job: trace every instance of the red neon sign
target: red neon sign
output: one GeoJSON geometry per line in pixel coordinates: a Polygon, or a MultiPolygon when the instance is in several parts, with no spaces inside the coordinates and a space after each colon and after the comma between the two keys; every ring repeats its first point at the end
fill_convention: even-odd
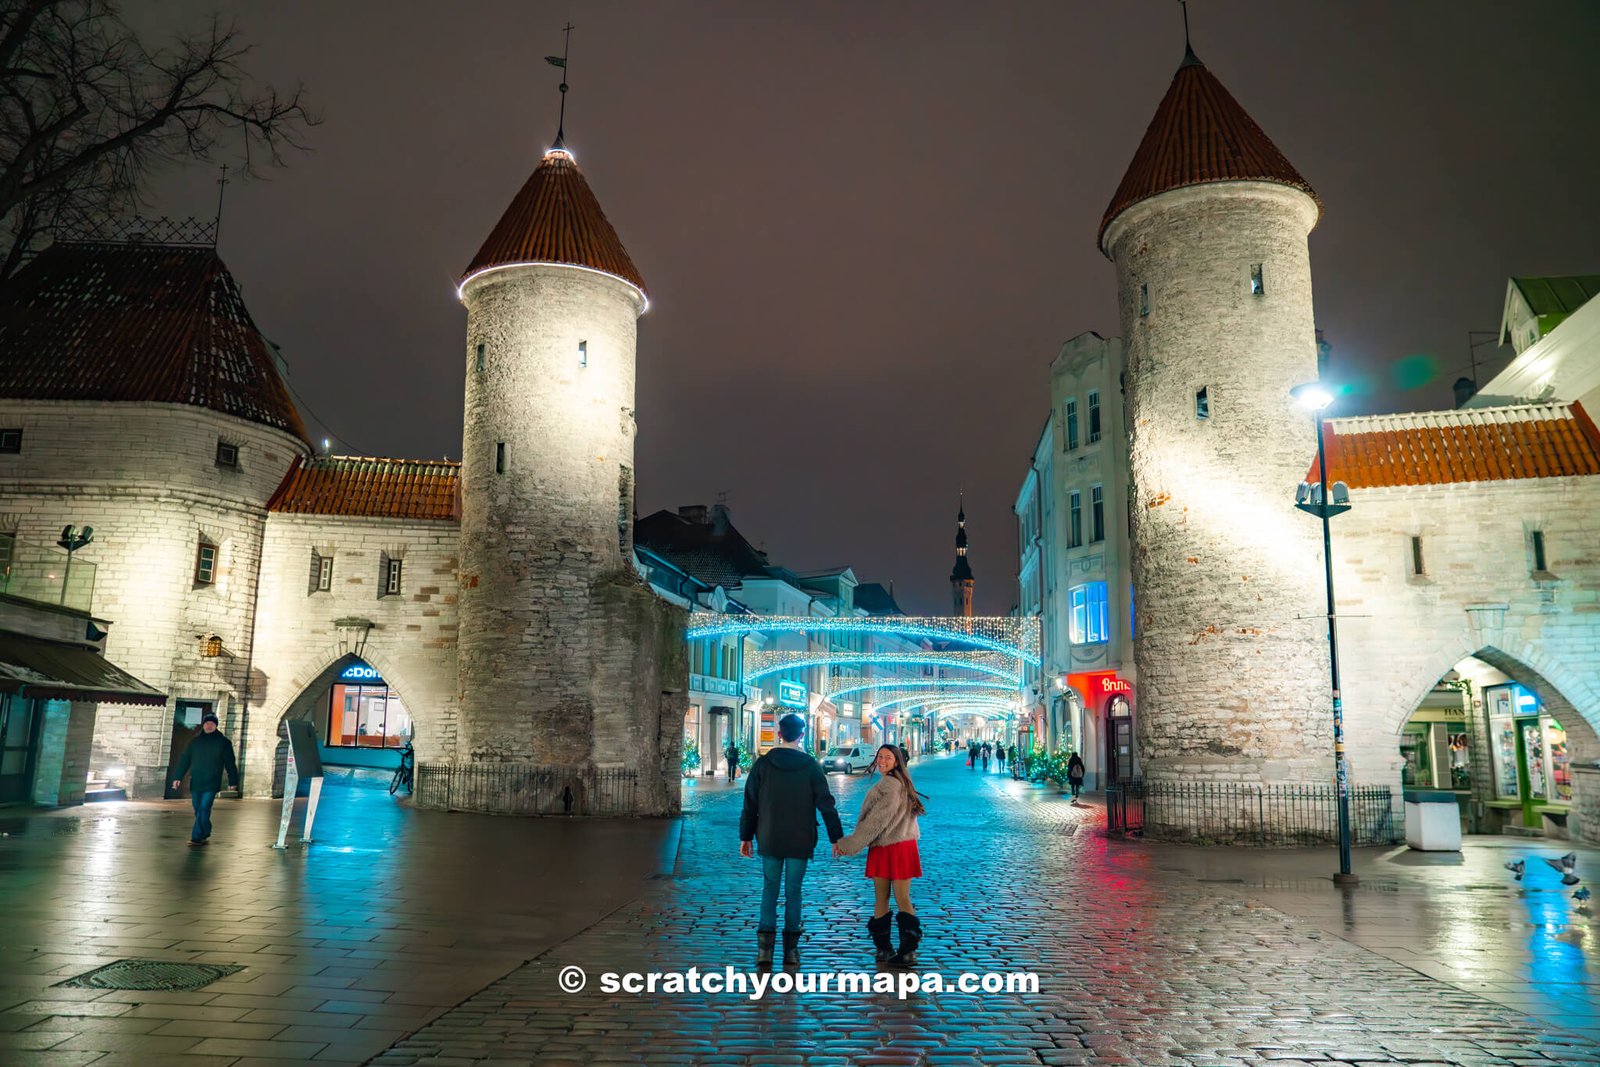
{"type": "Polygon", "coordinates": [[[1133,686],[1130,681],[1120,678],[1115,671],[1103,671],[1068,674],[1068,683],[1089,698],[1108,696],[1118,694],[1133,694],[1133,686]]]}

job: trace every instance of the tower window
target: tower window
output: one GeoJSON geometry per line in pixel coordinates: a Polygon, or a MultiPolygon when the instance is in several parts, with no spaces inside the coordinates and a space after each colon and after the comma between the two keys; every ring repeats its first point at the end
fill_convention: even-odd
{"type": "Polygon", "coordinates": [[[478,343],[475,349],[475,368],[476,372],[481,373],[485,370],[486,358],[486,345],[483,343],[478,343]]]}
{"type": "Polygon", "coordinates": [[[0,453],[20,454],[23,430],[19,428],[0,429],[0,453]]]}
{"type": "Polygon", "coordinates": [[[216,447],[215,464],[220,467],[236,469],[239,467],[239,446],[219,440],[216,447]]]}
{"type": "Polygon", "coordinates": [[[504,441],[496,443],[495,470],[497,474],[504,474],[506,469],[506,445],[504,441]]]}
{"type": "Polygon", "coordinates": [[[1250,291],[1252,295],[1257,296],[1265,295],[1262,263],[1251,264],[1250,271],[1250,291]]]}
{"type": "Polygon", "coordinates": [[[197,585],[213,585],[215,580],[218,546],[202,536],[198,544],[193,582],[197,585]]]}
{"type": "Polygon", "coordinates": [[[1103,486],[1094,484],[1091,488],[1091,542],[1100,542],[1104,540],[1105,535],[1103,486]]]}
{"type": "Polygon", "coordinates": [[[631,468],[624,465],[619,469],[619,496],[617,526],[619,547],[626,551],[628,544],[632,515],[633,485],[631,468]]]}
{"type": "Polygon", "coordinates": [[[386,555],[381,560],[382,569],[380,573],[381,591],[380,596],[387,596],[400,595],[402,591],[403,560],[398,558],[391,558],[386,555]]]}
{"type": "Polygon", "coordinates": [[[1140,308],[1139,313],[1141,317],[1148,317],[1150,308],[1149,299],[1149,288],[1147,283],[1141,283],[1140,288],[1140,308]]]}
{"type": "Polygon", "coordinates": [[[1208,387],[1203,386],[1195,392],[1195,417],[1201,420],[1209,419],[1209,404],[1208,387]]]}
{"type": "Polygon", "coordinates": [[[308,593],[327,592],[331,590],[331,584],[333,560],[332,556],[325,556],[313,548],[311,555],[311,564],[310,583],[308,593]]]}
{"type": "Polygon", "coordinates": [[[1531,539],[1534,561],[1534,572],[1539,573],[1547,572],[1547,561],[1543,531],[1536,530],[1531,532],[1531,539]]]}
{"type": "Polygon", "coordinates": [[[1424,576],[1425,572],[1422,541],[1421,536],[1414,536],[1410,537],[1411,549],[1412,575],[1417,576],[1424,576]]]}
{"type": "Polygon", "coordinates": [[[1079,443],[1079,423],[1077,405],[1077,401],[1075,397],[1065,399],[1064,405],[1065,425],[1065,451],[1075,450],[1079,443]]]}
{"type": "Polygon", "coordinates": [[[579,340],[578,347],[579,365],[585,367],[588,365],[588,352],[586,340],[579,340]]]}
{"type": "Polygon", "coordinates": [[[1088,423],[1086,443],[1093,444],[1101,439],[1101,423],[1100,400],[1098,391],[1092,390],[1087,394],[1088,423]]]}

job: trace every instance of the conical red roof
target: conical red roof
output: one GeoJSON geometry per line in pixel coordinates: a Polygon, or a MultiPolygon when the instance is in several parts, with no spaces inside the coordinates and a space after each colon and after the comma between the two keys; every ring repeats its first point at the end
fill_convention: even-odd
{"type": "Polygon", "coordinates": [[[548,151],[495,226],[463,275],[465,279],[489,268],[513,264],[548,263],[581,266],[614,275],[645,291],[644,281],[569,152],[558,148],[548,151]]]}
{"type": "Polygon", "coordinates": [[[1215,76],[1190,51],[1176,73],[1101,221],[1098,238],[1102,242],[1109,223],[1127,208],[1157,194],[1202,183],[1249,180],[1276,182],[1307,192],[1321,206],[1315,192],[1215,76]]]}

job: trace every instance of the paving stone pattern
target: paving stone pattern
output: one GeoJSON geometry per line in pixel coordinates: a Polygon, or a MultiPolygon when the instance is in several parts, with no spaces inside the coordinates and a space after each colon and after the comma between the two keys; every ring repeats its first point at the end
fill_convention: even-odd
{"type": "MultiPolygon", "coordinates": [[[[1259,903],[1229,887],[1158,869],[1155,852],[1110,841],[1097,834],[1098,809],[1074,807],[1042,789],[967,770],[958,758],[924,760],[915,770],[931,809],[923,824],[923,877],[915,897],[927,933],[919,968],[925,972],[1033,971],[1041,977],[1037,994],[771,995],[761,1001],[723,994],[631,995],[599,992],[599,973],[752,967],[758,867],[735,854],[738,790],[697,790],[688,810],[676,877],[490,986],[373,1060],[378,1065],[645,1063],[649,1064],[1073,1065],[1292,1067],[1303,1064],[1600,1064],[1600,1049],[1585,1037],[1560,1032],[1259,903]],[[585,968],[588,989],[569,996],[558,989],[557,973],[569,964],[585,968]]],[[[808,878],[804,971],[874,969],[862,925],[871,906],[862,860],[834,861],[820,853],[808,878]]],[[[866,782],[835,779],[848,828],[866,782]]]]}

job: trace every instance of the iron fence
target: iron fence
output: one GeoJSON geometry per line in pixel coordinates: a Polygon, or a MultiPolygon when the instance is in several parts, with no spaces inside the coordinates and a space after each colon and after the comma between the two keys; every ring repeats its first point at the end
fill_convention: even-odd
{"type": "Polygon", "coordinates": [[[516,763],[433,764],[419,763],[415,769],[414,803],[421,808],[495,814],[543,815],[627,815],[636,813],[637,772],[620,768],[558,767],[516,763]]]}
{"type": "MultiPolygon", "coordinates": [[[[1192,782],[1146,782],[1137,780],[1109,785],[1106,790],[1107,830],[1120,834],[1141,833],[1149,838],[1190,843],[1288,847],[1334,844],[1338,839],[1337,793],[1333,786],[1192,782]]],[[[1403,839],[1403,820],[1391,789],[1380,786],[1359,786],[1350,788],[1351,843],[1358,846],[1395,844],[1403,839]]]]}

